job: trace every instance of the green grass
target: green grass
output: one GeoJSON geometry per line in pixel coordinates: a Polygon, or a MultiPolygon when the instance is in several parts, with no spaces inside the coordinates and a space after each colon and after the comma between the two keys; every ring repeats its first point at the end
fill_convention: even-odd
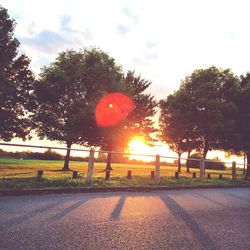
{"type": "MultiPolygon", "coordinates": [[[[71,170],[78,171],[79,179],[72,179],[72,171],[62,172],[63,161],[33,160],[6,159],[0,158],[0,190],[8,190],[45,188],[61,188],[65,187],[70,188],[82,187],[86,186],[87,162],[74,161],[70,162],[70,166],[71,170]],[[44,174],[41,181],[36,178],[38,169],[44,170],[44,174]]],[[[113,171],[111,171],[111,177],[109,181],[104,181],[105,172],[103,171],[105,168],[105,163],[95,163],[92,187],[109,186],[143,186],[158,185],[150,177],[150,172],[155,169],[153,165],[115,164],[117,163],[112,164],[113,171]],[[132,170],[133,179],[129,180],[126,178],[128,170],[132,170]]],[[[172,186],[173,185],[198,185],[202,184],[199,178],[199,169],[190,169],[191,172],[197,172],[197,178],[193,179],[191,174],[186,172],[184,167],[179,179],[174,178],[174,174],[177,170],[177,167],[161,166],[161,180],[160,185],[172,186]]],[[[212,170],[207,170],[211,175],[212,179],[204,181],[203,185],[211,185],[218,184],[222,185],[241,184],[250,184],[250,182],[243,180],[242,171],[237,171],[238,177],[237,182],[231,182],[231,170],[220,171],[212,170]],[[218,174],[223,173],[223,180],[218,179],[218,174]]]]}

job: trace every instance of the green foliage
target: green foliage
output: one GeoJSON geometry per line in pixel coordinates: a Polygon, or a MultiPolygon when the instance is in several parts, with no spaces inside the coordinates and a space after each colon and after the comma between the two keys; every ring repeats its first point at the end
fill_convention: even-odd
{"type": "Polygon", "coordinates": [[[144,92],[152,83],[144,79],[140,76],[136,76],[134,71],[128,71],[123,77],[120,82],[117,86],[116,92],[118,91],[130,97],[134,102],[132,110],[125,120],[115,126],[106,128],[97,128],[96,140],[100,142],[101,149],[123,152],[127,146],[129,142],[133,136],[141,136],[145,138],[149,143],[154,141],[153,137],[156,130],[152,119],[156,112],[157,103],[152,95],[144,92]]]}
{"type": "MultiPolygon", "coordinates": [[[[79,144],[89,146],[99,146],[103,149],[123,151],[133,135],[141,135],[150,140],[154,131],[152,117],[156,112],[155,108],[157,104],[153,97],[149,94],[144,93],[151,83],[143,79],[139,76],[135,76],[135,73],[130,71],[124,75],[120,66],[116,64],[114,59],[100,50],[93,48],[77,52],[72,50],[61,53],[51,65],[43,68],[39,79],[35,85],[35,93],[37,104],[37,108],[33,117],[35,122],[35,128],[40,138],[48,138],[46,139],[66,142],[68,149],[73,144],[79,144]],[[95,120],[95,108],[100,98],[111,92],[120,92],[126,94],[135,102],[132,111],[128,116],[126,120],[115,126],[106,128],[98,127],[95,120]]],[[[65,170],[68,164],[65,160],[65,170]]],[[[66,157],[69,158],[69,150],[66,157]]]]}
{"type": "Polygon", "coordinates": [[[199,148],[201,142],[200,141],[195,132],[193,120],[189,118],[192,114],[190,108],[191,103],[188,95],[184,92],[179,90],[172,95],[169,95],[166,100],[162,100],[160,103],[160,118],[159,122],[160,128],[160,138],[168,144],[172,150],[180,154],[184,152],[199,148]]]}
{"type": "MultiPolygon", "coordinates": [[[[235,105],[236,103],[237,110],[234,114],[233,118],[234,122],[230,124],[231,134],[228,134],[227,138],[228,142],[227,149],[232,149],[236,153],[245,153],[247,157],[247,164],[250,164],[250,112],[249,108],[250,104],[250,73],[247,73],[246,76],[241,76],[240,79],[239,91],[237,92],[237,96],[234,100],[235,105]]],[[[250,165],[248,165],[247,170],[246,176],[250,178],[250,165]]]]}
{"type": "MultiPolygon", "coordinates": [[[[56,60],[47,67],[43,67],[40,77],[35,86],[35,94],[38,107],[33,117],[35,122],[35,128],[39,137],[62,142],[66,142],[68,149],[73,144],[79,144],[89,146],[100,144],[95,139],[96,131],[95,114],[94,112],[97,101],[103,94],[113,87],[114,84],[121,79],[121,67],[116,65],[114,59],[96,48],[92,48],[78,52],[71,50],[60,53],[56,60]]],[[[69,149],[65,159],[64,170],[69,170],[68,164],[70,153],[69,149]]]]}
{"type": "Polygon", "coordinates": [[[37,111],[34,116],[36,123],[36,129],[40,138],[46,137],[51,140],[55,140],[65,142],[69,145],[76,143],[76,144],[89,145],[91,139],[95,122],[93,111],[98,98],[104,90],[103,87],[107,82],[115,82],[120,76],[120,68],[116,66],[114,60],[104,53],[96,49],[92,49],[79,52],[72,51],[61,52],[55,62],[48,67],[44,67],[40,75],[40,78],[35,87],[35,92],[38,105],[37,111]]]}
{"type": "Polygon", "coordinates": [[[232,116],[236,110],[236,107],[233,101],[237,93],[238,79],[229,69],[223,70],[212,66],[211,68],[196,70],[183,81],[180,89],[188,95],[190,102],[191,115],[190,118],[193,122],[197,138],[202,139],[203,157],[206,158],[208,150],[224,148],[226,142],[225,138],[231,131],[227,129],[229,124],[233,121],[232,116]]]}
{"type": "Polygon", "coordinates": [[[175,148],[180,152],[187,151],[187,148],[192,149],[202,149],[204,158],[206,158],[208,150],[217,149],[223,149],[230,144],[228,139],[232,129],[231,124],[235,123],[234,114],[238,111],[234,101],[237,97],[238,87],[238,79],[229,69],[223,70],[213,66],[207,69],[202,69],[196,70],[182,81],[180,89],[174,94],[169,96],[166,100],[161,102],[161,115],[160,122],[163,139],[175,148]]]}
{"type": "Polygon", "coordinates": [[[13,137],[19,137],[25,140],[29,134],[31,126],[29,117],[27,112],[32,111],[34,103],[33,104],[32,92],[34,80],[34,77],[32,73],[29,69],[29,59],[24,55],[18,55],[18,51],[19,43],[17,39],[13,37],[15,26],[15,21],[9,17],[7,10],[0,6],[0,121],[0,140],[10,141],[13,137]]]}
{"type": "Polygon", "coordinates": [[[124,79],[126,83],[132,88],[133,92],[132,98],[134,102],[134,106],[132,111],[128,118],[129,121],[127,125],[132,130],[130,134],[144,137],[148,142],[154,142],[153,136],[156,131],[153,124],[152,118],[156,113],[156,109],[157,103],[152,95],[145,92],[152,83],[144,79],[140,76],[136,76],[133,71],[128,71],[124,79]]]}
{"type": "MultiPolygon", "coordinates": [[[[160,139],[168,144],[171,150],[172,150],[178,154],[178,171],[181,172],[181,162],[180,157],[183,152],[188,152],[188,156],[192,150],[200,148],[201,144],[201,140],[197,136],[195,129],[195,126],[192,119],[189,118],[192,114],[190,109],[191,103],[189,96],[183,91],[179,90],[172,95],[169,95],[165,100],[160,100],[160,116],[159,120],[160,132],[160,139]]],[[[188,173],[190,171],[187,169],[188,173]]]]}

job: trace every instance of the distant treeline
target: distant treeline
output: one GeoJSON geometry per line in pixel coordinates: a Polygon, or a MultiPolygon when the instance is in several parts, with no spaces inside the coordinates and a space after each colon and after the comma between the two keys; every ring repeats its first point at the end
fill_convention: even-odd
{"type": "MultiPolygon", "coordinates": [[[[28,159],[47,160],[63,160],[64,158],[64,156],[50,149],[42,153],[39,152],[25,151],[8,152],[1,149],[0,150],[0,157],[3,158],[7,158],[24,159],[28,159]]],[[[88,157],[83,157],[71,156],[70,159],[74,161],[88,161],[88,157]]]]}

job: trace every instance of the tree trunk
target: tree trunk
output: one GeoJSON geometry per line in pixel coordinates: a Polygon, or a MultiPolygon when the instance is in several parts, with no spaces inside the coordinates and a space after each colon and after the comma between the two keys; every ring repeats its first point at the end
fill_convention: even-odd
{"type": "Polygon", "coordinates": [[[209,150],[209,144],[207,140],[205,139],[204,145],[205,143],[203,151],[203,158],[205,161],[208,152],[209,150]]]}
{"type": "Polygon", "coordinates": [[[107,162],[105,171],[109,170],[113,170],[111,166],[111,164],[112,154],[110,153],[108,153],[107,158],[107,162]]]}
{"type": "Polygon", "coordinates": [[[250,152],[246,152],[247,162],[247,168],[245,177],[246,179],[250,177],[250,152]]]}
{"type": "Polygon", "coordinates": [[[67,142],[67,151],[64,161],[64,166],[62,170],[64,171],[68,171],[70,170],[69,165],[70,155],[71,149],[70,151],[72,143],[71,142],[67,142]]]}
{"type": "MultiPolygon", "coordinates": [[[[189,173],[190,173],[189,165],[189,161],[187,159],[186,164],[186,172],[189,173]]],[[[189,159],[191,154],[191,150],[188,150],[188,154],[187,158],[189,159]]]]}
{"type": "Polygon", "coordinates": [[[178,152],[178,172],[181,173],[181,158],[180,160],[181,156],[181,153],[178,152]]]}

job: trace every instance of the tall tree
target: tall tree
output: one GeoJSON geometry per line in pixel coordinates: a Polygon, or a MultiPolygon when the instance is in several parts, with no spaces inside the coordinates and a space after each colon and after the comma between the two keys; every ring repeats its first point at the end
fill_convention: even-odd
{"type": "MultiPolygon", "coordinates": [[[[181,172],[181,161],[180,159],[183,152],[188,152],[188,158],[190,155],[192,150],[199,148],[201,146],[201,142],[197,137],[193,120],[189,119],[192,111],[190,104],[190,99],[186,93],[180,90],[171,95],[170,95],[164,100],[160,101],[160,117],[159,121],[160,131],[160,139],[168,144],[171,150],[172,150],[178,154],[178,172],[181,172]]],[[[189,167],[187,163],[187,172],[189,172],[189,167]]]]}
{"type": "Polygon", "coordinates": [[[248,73],[244,76],[241,76],[238,91],[239,92],[235,91],[234,100],[236,107],[235,111],[232,115],[233,119],[231,123],[227,126],[230,133],[227,133],[225,149],[233,149],[237,153],[244,152],[246,156],[247,160],[247,165],[246,178],[250,177],[250,112],[249,108],[250,104],[250,73],[248,73]]]}
{"type": "Polygon", "coordinates": [[[154,123],[152,119],[156,111],[157,102],[155,101],[153,96],[144,92],[152,83],[144,79],[140,76],[136,76],[134,71],[128,71],[117,85],[115,91],[122,93],[130,97],[133,103],[131,110],[126,118],[118,124],[106,128],[98,127],[99,134],[99,138],[96,140],[100,141],[100,145],[102,149],[111,151],[112,150],[124,151],[132,137],[136,135],[144,137],[149,143],[154,141],[154,133],[157,131],[154,127],[154,123]]]}
{"type": "Polygon", "coordinates": [[[31,125],[28,112],[33,110],[32,92],[34,80],[34,77],[29,68],[30,60],[24,55],[18,55],[19,41],[14,36],[14,31],[16,24],[14,20],[9,17],[6,9],[0,6],[0,139],[8,141],[15,137],[19,137],[23,139],[26,139],[31,129],[31,125]]]}
{"type": "MultiPolygon", "coordinates": [[[[108,127],[102,127],[100,126],[96,128],[96,136],[94,139],[99,145],[103,150],[112,151],[124,152],[127,147],[129,142],[134,135],[141,136],[150,143],[155,142],[154,135],[156,131],[154,127],[153,117],[156,112],[157,103],[152,95],[145,92],[151,83],[140,76],[136,76],[134,71],[128,71],[123,77],[119,83],[110,91],[114,92],[118,92],[124,94],[130,98],[133,102],[132,107],[126,118],[122,120],[118,123],[108,127]]],[[[108,160],[106,170],[111,169],[111,156],[109,153],[108,160]]],[[[113,155],[112,157],[117,157],[117,155],[113,155]]]]}
{"type": "Polygon", "coordinates": [[[94,111],[97,101],[106,89],[107,84],[109,86],[119,81],[122,78],[121,67],[116,65],[115,61],[105,53],[97,49],[93,48],[77,52],[72,50],[61,53],[51,65],[43,68],[40,77],[35,86],[35,93],[38,106],[36,113],[33,115],[36,122],[36,129],[40,138],[48,137],[48,139],[66,143],[68,149],[65,158],[63,170],[69,170],[69,165],[70,151],[72,144],[89,145],[99,144],[93,139],[95,136],[95,122],[94,111]]]}
{"type": "Polygon", "coordinates": [[[205,160],[208,151],[214,149],[223,149],[225,141],[225,134],[228,134],[227,123],[231,121],[231,114],[233,111],[235,105],[231,99],[234,94],[238,80],[238,79],[229,69],[223,70],[213,66],[207,69],[202,69],[196,70],[189,76],[185,78],[180,87],[180,91],[185,93],[189,101],[187,105],[190,105],[190,110],[192,110],[188,119],[193,122],[193,129],[194,129],[198,140],[202,140],[203,156],[205,160]]]}

